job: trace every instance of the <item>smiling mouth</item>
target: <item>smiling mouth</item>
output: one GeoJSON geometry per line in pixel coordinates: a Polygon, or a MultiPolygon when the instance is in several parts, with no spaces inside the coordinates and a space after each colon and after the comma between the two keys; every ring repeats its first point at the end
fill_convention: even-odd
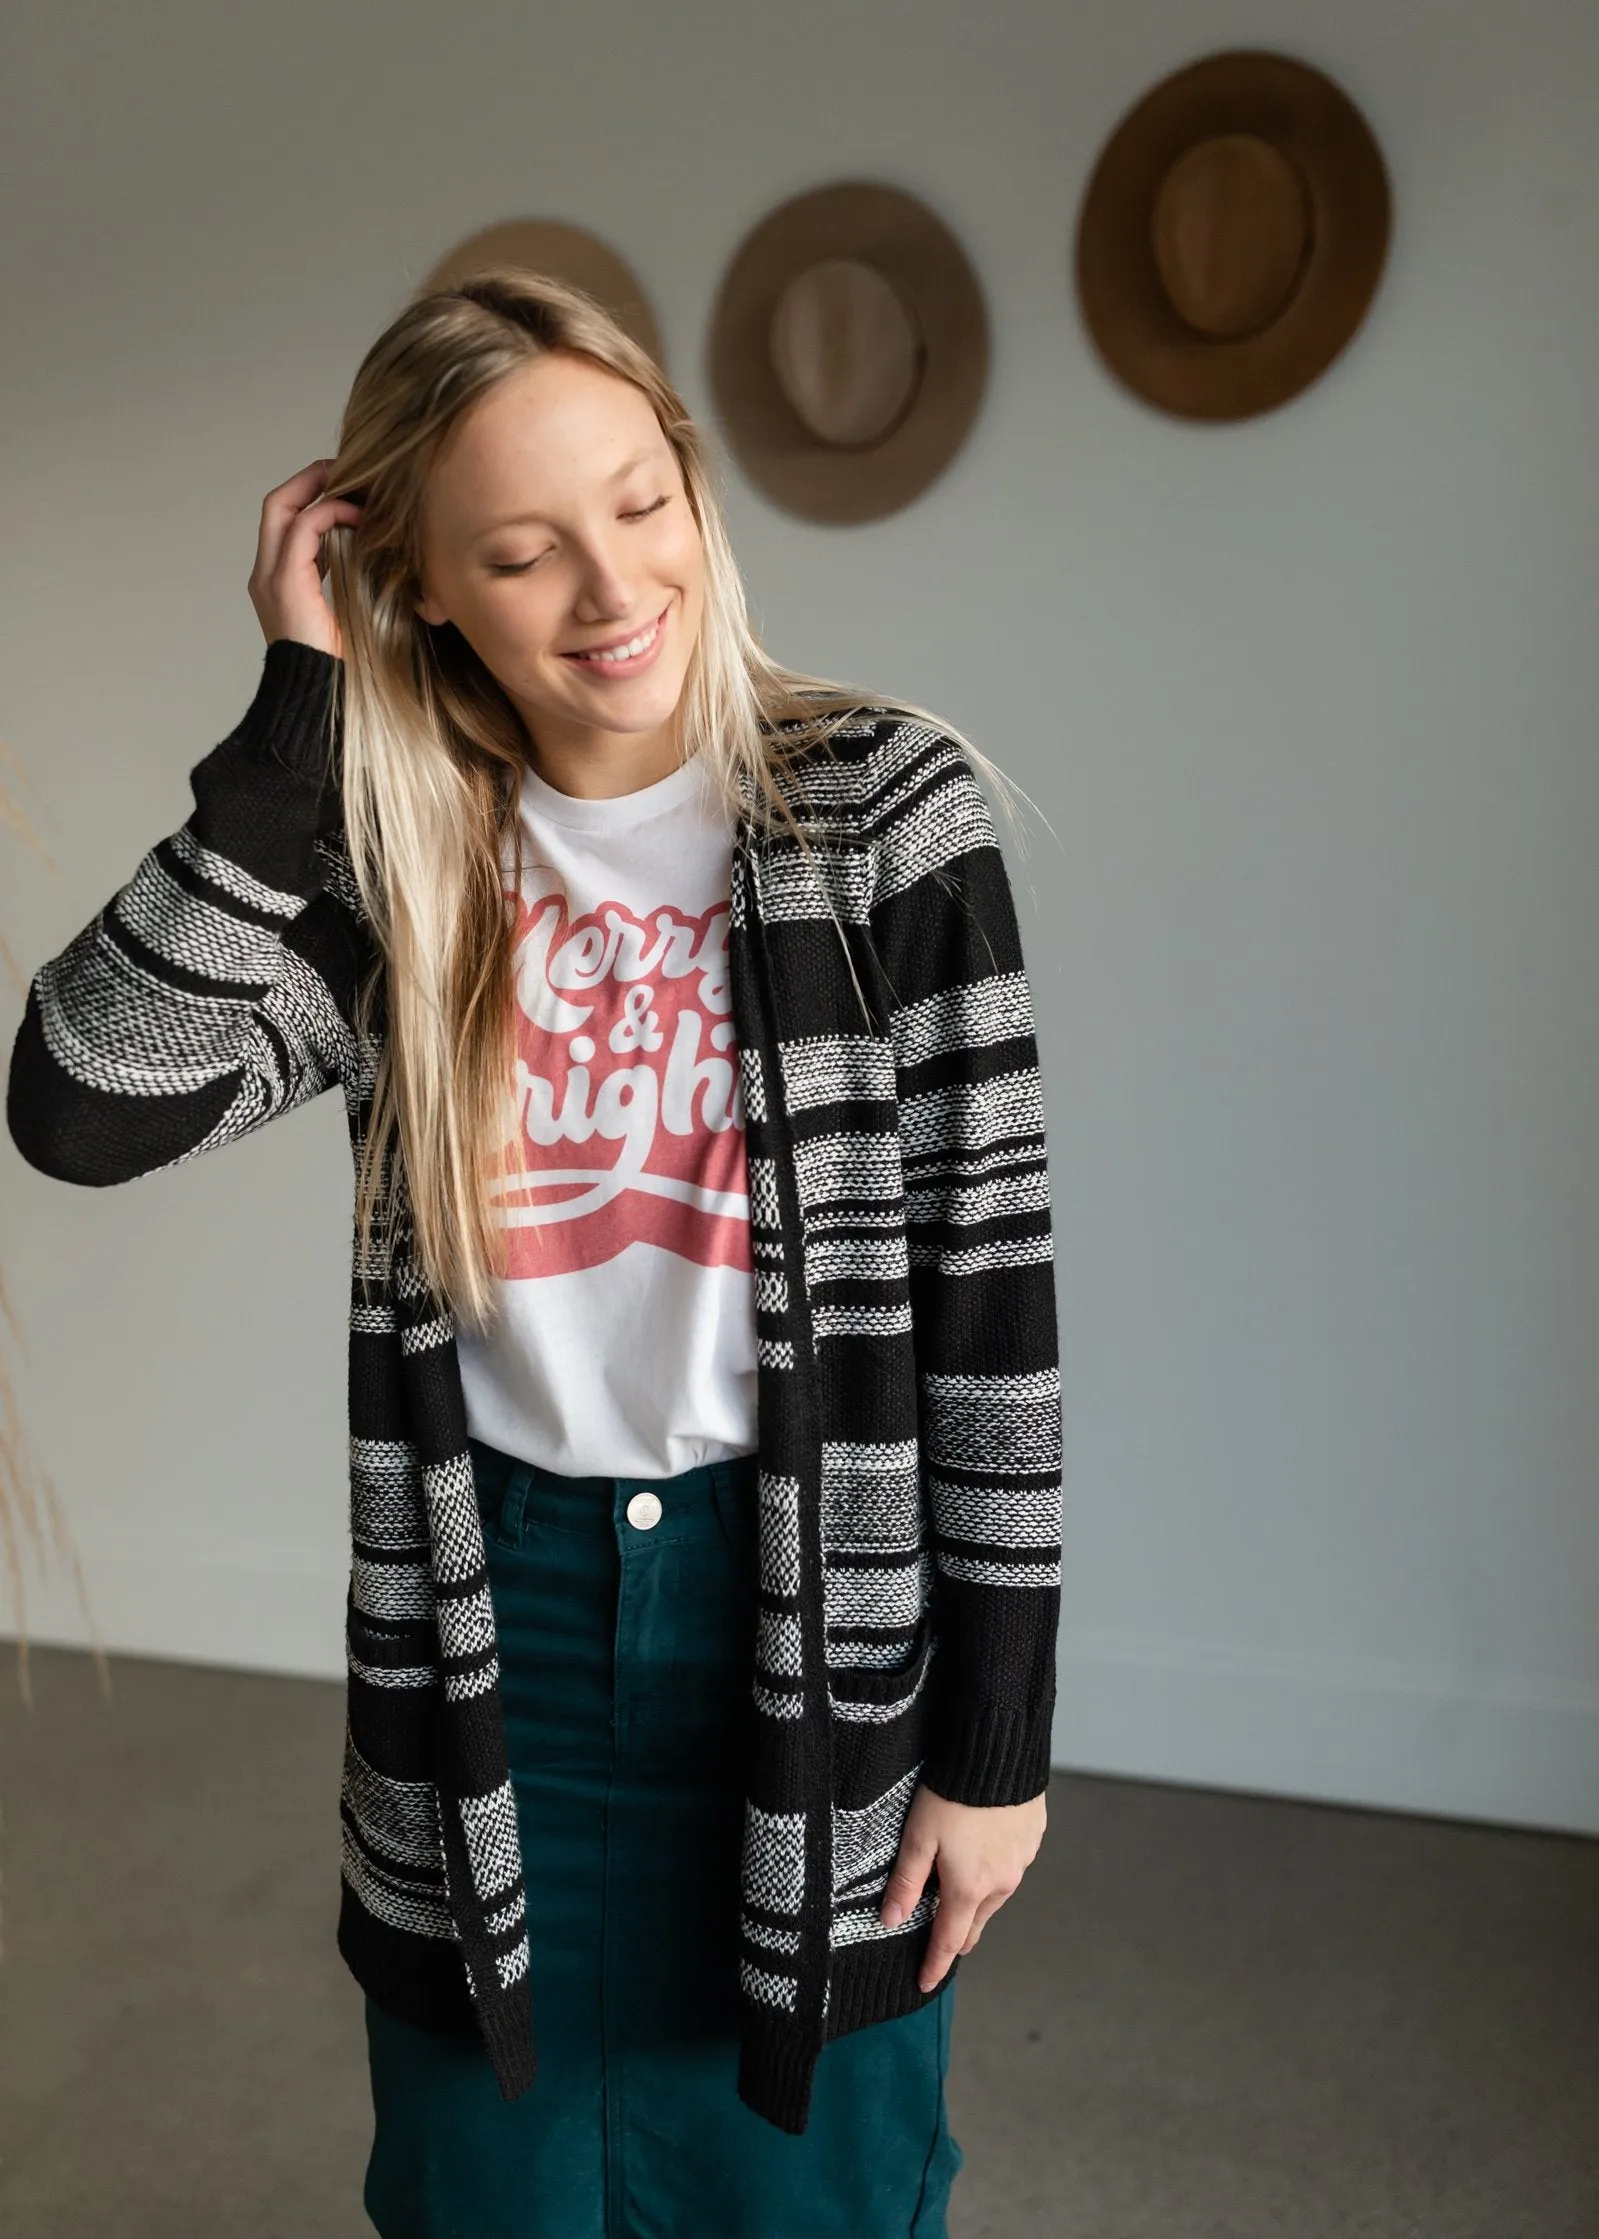
{"type": "Polygon", "coordinates": [[[562,657],[589,665],[608,667],[623,666],[631,661],[640,659],[654,649],[668,608],[663,608],[653,621],[642,630],[607,647],[568,652],[562,657]]]}

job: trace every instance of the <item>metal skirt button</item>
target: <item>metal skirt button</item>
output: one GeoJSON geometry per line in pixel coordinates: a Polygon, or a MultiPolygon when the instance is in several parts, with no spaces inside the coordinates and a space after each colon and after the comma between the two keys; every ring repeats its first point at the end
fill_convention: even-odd
{"type": "Polygon", "coordinates": [[[663,1511],[662,1502],[654,1492],[640,1491],[632,1496],[628,1503],[626,1512],[629,1522],[638,1529],[645,1530],[652,1528],[660,1521],[663,1511]]]}

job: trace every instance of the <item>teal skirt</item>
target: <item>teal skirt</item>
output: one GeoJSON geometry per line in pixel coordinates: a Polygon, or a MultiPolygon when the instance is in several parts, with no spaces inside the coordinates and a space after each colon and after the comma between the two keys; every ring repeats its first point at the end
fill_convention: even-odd
{"type": "Polygon", "coordinates": [[[363,2198],[381,2239],[812,2239],[946,2239],[948,2193],[965,2156],[949,2130],[944,2103],[955,1981],[912,2014],[852,2031],[821,2049],[805,2133],[783,2133],[738,2098],[738,1910],[745,1732],[755,1624],[756,1462],[752,1455],[656,1481],[561,1477],[472,1441],[499,1639],[508,1746],[527,1875],[532,1999],[540,2072],[527,2095],[506,2104],[477,2042],[416,2029],[366,2004],[375,2131],[363,2198]]]}

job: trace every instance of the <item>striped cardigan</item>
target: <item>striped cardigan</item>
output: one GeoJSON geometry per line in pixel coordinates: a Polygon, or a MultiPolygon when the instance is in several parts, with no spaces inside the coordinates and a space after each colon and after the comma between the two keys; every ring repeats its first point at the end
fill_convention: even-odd
{"type": "MultiPolygon", "coordinates": [[[[916,1976],[937,1900],[936,1868],[910,1917],[887,1930],[878,1909],[916,1783],[975,1806],[1027,1801],[1048,1781],[1061,1553],[1061,1418],[1051,1227],[1035,1029],[1010,891],[985,799],[959,746],[928,725],[867,706],[786,785],[816,853],[742,815],[735,828],[730,911],[732,990],[747,1134],[758,1351],[758,1602],[741,1860],[739,2096],[781,2130],[804,2132],[816,2059],[829,2039],[924,2004],[916,1976]]],[[[63,1181],[106,1186],[198,1157],[340,1085],[356,1157],[371,1117],[375,1053],[353,1030],[356,984],[377,957],[343,837],[333,655],[277,640],[243,721],[191,771],[195,809],[31,983],[9,1070],[7,1125],[27,1161],[63,1181]]],[[[352,1271],[348,1348],[351,1547],[340,1952],[378,2005],[421,2026],[479,2031],[508,2100],[533,2084],[537,2062],[522,1865],[502,1717],[497,1652],[452,1316],[423,1278],[401,1172],[394,1244],[352,1271]]]]}

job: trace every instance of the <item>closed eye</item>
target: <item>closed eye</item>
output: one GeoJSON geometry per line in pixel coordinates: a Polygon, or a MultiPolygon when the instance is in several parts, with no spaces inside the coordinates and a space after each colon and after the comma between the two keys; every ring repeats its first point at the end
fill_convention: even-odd
{"type": "MultiPolygon", "coordinates": [[[[518,575],[529,571],[546,555],[540,554],[525,562],[510,564],[491,564],[489,571],[498,576],[518,575]]],[[[623,514],[622,519],[637,520],[645,518],[657,511],[670,502],[669,492],[647,507],[623,514]]]]}

